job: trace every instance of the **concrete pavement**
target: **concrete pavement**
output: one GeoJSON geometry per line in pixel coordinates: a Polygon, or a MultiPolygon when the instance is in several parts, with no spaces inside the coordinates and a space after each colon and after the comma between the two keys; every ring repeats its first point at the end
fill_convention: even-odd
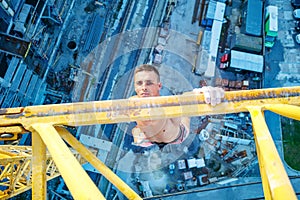
{"type": "Polygon", "coordinates": [[[300,86],[300,45],[295,42],[295,33],[294,29],[295,25],[295,21],[292,15],[293,9],[289,1],[283,0],[269,0],[269,4],[272,5],[278,6],[278,31],[278,35],[277,40],[274,47],[270,51],[266,51],[265,60],[266,58],[266,67],[265,71],[263,87],[268,88],[275,87],[296,86],[300,86]]]}

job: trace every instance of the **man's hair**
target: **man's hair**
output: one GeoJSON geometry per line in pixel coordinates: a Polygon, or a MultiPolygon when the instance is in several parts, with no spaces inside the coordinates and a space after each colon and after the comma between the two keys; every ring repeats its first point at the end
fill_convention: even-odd
{"type": "Polygon", "coordinates": [[[143,64],[139,66],[135,69],[134,74],[134,75],[139,72],[146,71],[150,71],[148,72],[153,71],[156,75],[157,73],[158,79],[159,82],[160,80],[160,76],[159,72],[156,67],[152,66],[154,65],[147,64],[143,64]]]}

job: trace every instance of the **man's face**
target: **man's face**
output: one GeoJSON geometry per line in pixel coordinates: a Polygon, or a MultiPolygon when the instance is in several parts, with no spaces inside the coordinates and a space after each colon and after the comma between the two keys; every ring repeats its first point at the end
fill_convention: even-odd
{"type": "Polygon", "coordinates": [[[160,82],[158,80],[158,76],[155,72],[151,71],[139,71],[141,72],[137,72],[134,77],[134,86],[138,97],[147,97],[158,96],[160,95],[159,92],[162,86],[160,82]]]}

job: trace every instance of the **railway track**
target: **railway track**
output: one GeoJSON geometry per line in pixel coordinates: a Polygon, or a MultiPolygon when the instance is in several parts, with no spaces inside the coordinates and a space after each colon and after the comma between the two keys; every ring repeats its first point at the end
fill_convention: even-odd
{"type": "MultiPolygon", "coordinates": [[[[119,68],[119,62],[113,63],[115,61],[119,51],[122,46],[122,37],[117,37],[115,41],[114,41],[112,53],[109,58],[109,60],[112,64],[108,66],[101,79],[105,82],[97,89],[96,101],[98,99],[109,99],[109,94],[113,89],[114,84],[109,82],[112,77],[118,76],[112,71],[119,68]]],[[[135,42],[139,44],[136,50],[131,55],[134,59],[126,65],[126,70],[129,71],[134,68],[137,64],[143,49],[145,39],[147,32],[143,31],[139,36],[135,42]]],[[[130,27],[130,23],[129,23],[132,12],[135,12],[134,6],[136,2],[135,0],[130,0],[126,6],[122,22],[119,29],[121,35],[123,33],[130,27]]],[[[150,25],[154,12],[156,5],[159,2],[156,0],[154,0],[149,8],[150,10],[145,13],[149,14],[143,17],[147,20],[141,25],[147,27],[150,25]]],[[[108,138],[108,139],[112,141],[116,134],[115,133],[117,128],[116,124],[109,128],[111,133],[108,138]]],[[[126,87],[122,96],[122,98],[127,98],[130,92],[130,83],[126,87]]],[[[130,82],[133,75],[131,73],[127,81],[130,82]]]]}
{"type": "MultiPolygon", "coordinates": [[[[116,62],[118,56],[120,56],[120,51],[122,51],[123,35],[129,30],[130,31],[132,19],[131,20],[132,13],[136,12],[136,8],[137,0],[129,0],[125,8],[121,23],[118,29],[120,36],[117,36],[112,47],[111,53],[109,56],[108,65],[107,65],[104,73],[99,82],[103,81],[103,84],[99,85],[96,92],[96,100],[101,99],[109,99],[110,94],[113,90],[114,84],[112,79],[118,76],[118,70],[120,66],[121,61],[116,62]],[[117,71],[117,73],[114,72],[117,71]]],[[[138,36],[139,36],[136,41],[131,41],[135,43],[133,44],[138,44],[137,49],[133,52],[131,52],[129,63],[127,63],[125,71],[131,71],[128,80],[129,83],[132,79],[132,70],[138,63],[141,53],[143,49],[145,39],[147,32],[143,31],[141,35],[139,33],[138,36]]],[[[115,146],[119,147],[122,143],[124,137],[124,133],[119,126],[115,124],[108,125],[103,125],[103,132],[109,141],[110,140],[115,146]]],[[[140,28],[148,27],[150,25],[154,12],[158,0],[148,1],[152,4],[144,17],[146,19],[140,28]]],[[[115,162],[118,155],[118,148],[113,148],[109,153],[109,159],[106,161],[110,167],[114,168],[115,162]]],[[[108,196],[112,186],[110,183],[105,180],[105,178],[101,177],[99,183],[101,183],[101,190],[107,191],[106,196],[108,196]]],[[[131,84],[127,84],[122,95],[123,98],[127,98],[130,92],[130,88],[131,84]]],[[[146,7],[143,9],[147,9],[146,7]]]]}
{"type": "MultiPolygon", "coordinates": [[[[102,82],[102,84],[98,86],[96,94],[96,100],[101,99],[103,99],[103,97],[106,92],[105,90],[107,89],[108,81],[112,71],[112,67],[114,66],[113,61],[115,61],[116,58],[118,54],[120,45],[122,41],[121,42],[121,37],[117,36],[116,35],[114,42],[111,52],[111,53],[109,56],[108,62],[106,68],[102,77],[101,78],[102,81],[98,81],[101,82],[102,82]]],[[[132,7],[135,0],[128,0],[125,8],[124,15],[122,18],[122,19],[121,23],[118,29],[119,34],[122,34],[125,30],[126,27],[125,26],[127,22],[129,19],[131,7],[132,7]]]]}

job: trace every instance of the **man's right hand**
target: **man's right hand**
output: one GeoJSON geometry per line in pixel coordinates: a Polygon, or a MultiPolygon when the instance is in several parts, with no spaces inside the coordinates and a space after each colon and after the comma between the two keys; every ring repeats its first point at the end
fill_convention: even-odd
{"type": "Polygon", "coordinates": [[[196,88],[192,91],[196,94],[203,93],[205,98],[205,102],[208,104],[212,104],[210,105],[214,106],[218,104],[221,103],[221,99],[224,98],[225,93],[223,89],[218,87],[205,86],[201,88],[196,88]]]}

